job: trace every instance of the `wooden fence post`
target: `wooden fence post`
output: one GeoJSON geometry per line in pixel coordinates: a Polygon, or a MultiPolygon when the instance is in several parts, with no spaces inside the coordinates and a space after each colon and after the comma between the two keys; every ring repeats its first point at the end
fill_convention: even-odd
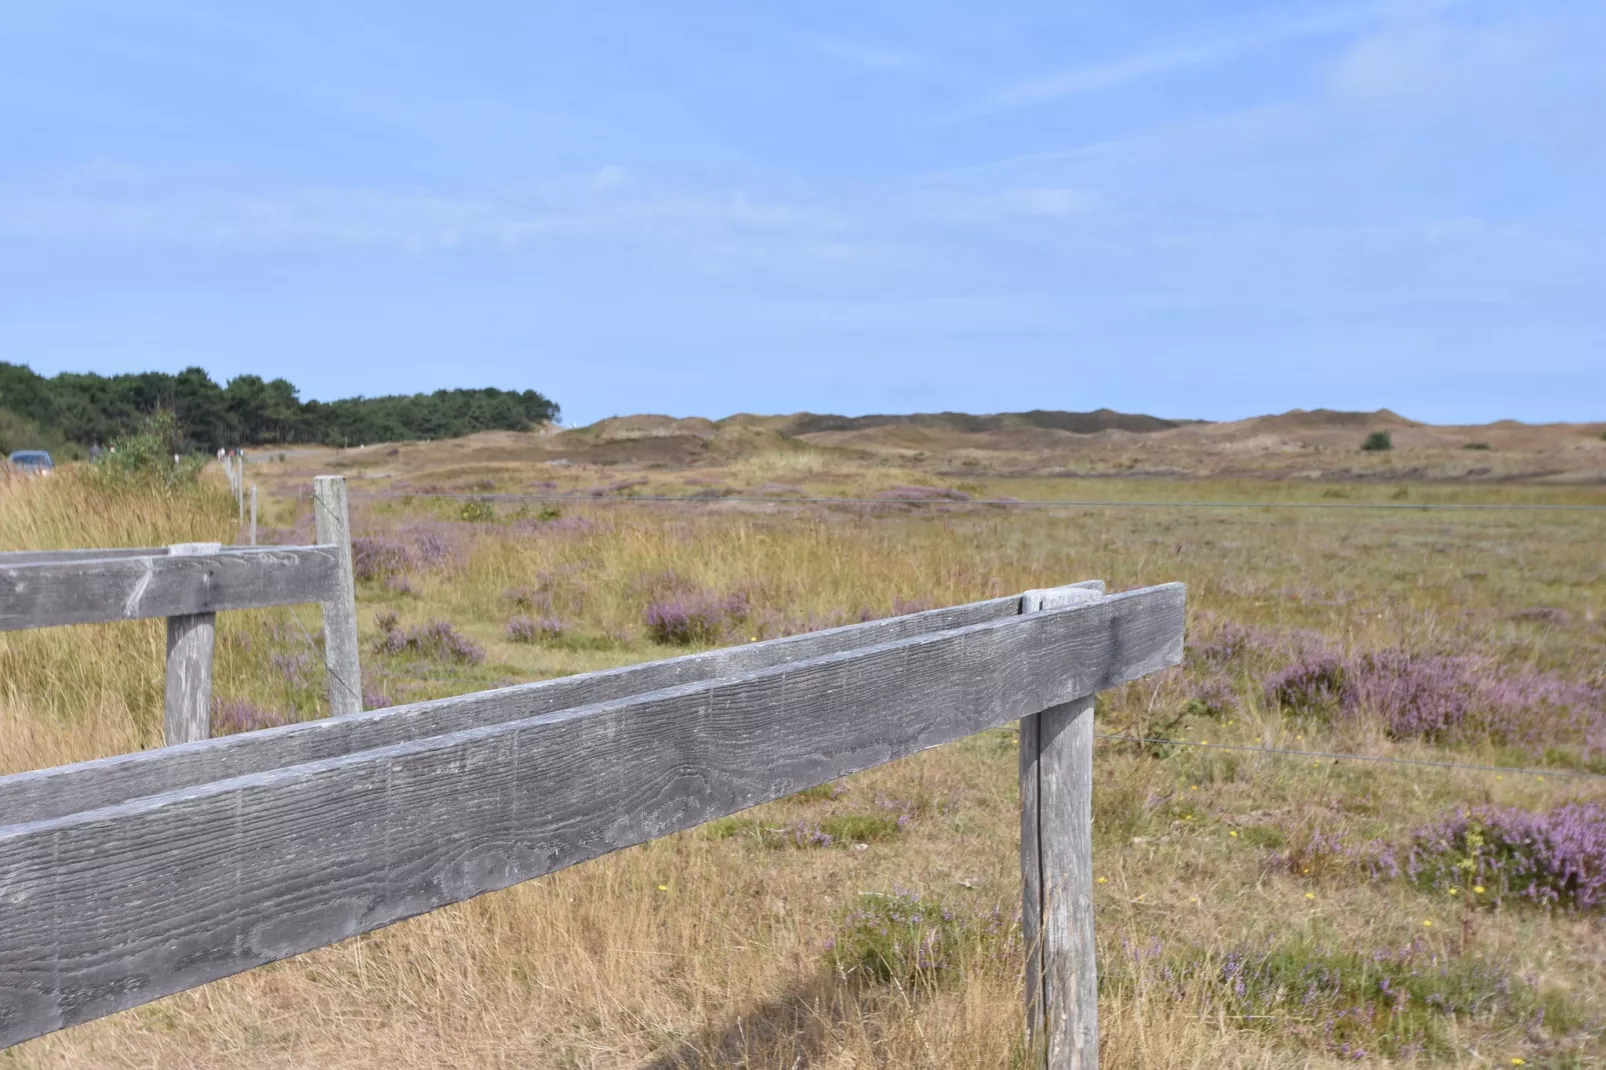
{"type": "Polygon", "coordinates": [[[339,587],[333,598],[322,603],[325,643],[325,658],[329,679],[330,712],[333,716],[362,712],[362,697],[348,500],[345,479],[339,476],[317,476],[315,480],[313,497],[317,540],[319,544],[335,544],[338,560],[339,587]]]}
{"type": "MultiPolygon", "coordinates": [[[[1098,1058],[1096,958],[1091,897],[1093,887],[1091,821],[1094,696],[1088,694],[1020,721],[1021,858],[1023,883],[1023,932],[1027,953],[1025,997],[1028,1035],[1041,1066],[1051,1070],[1097,1070],[1098,1058]]],[[[1101,598],[1100,589],[1088,587],[1026,592],[1020,603],[1024,614],[1101,598]]]]}
{"type": "MultiPolygon", "coordinates": [[[[167,630],[164,716],[164,746],[209,738],[210,707],[216,614],[209,612],[166,617],[167,630]]],[[[218,553],[222,546],[218,543],[191,543],[169,546],[169,554],[177,557],[218,553]]]]}
{"type": "Polygon", "coordinates": [[[258,545],[258,490],[257,485],[253,483],[250,490],[250,512],[249,545],[254,546],[258,545]]]}

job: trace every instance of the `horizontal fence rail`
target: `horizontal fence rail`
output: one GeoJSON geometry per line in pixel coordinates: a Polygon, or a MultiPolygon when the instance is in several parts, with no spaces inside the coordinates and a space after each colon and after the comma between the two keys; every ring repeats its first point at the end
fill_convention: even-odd
{"type": "Polygon", "coordinates": [[[204,554],[75,552],[73,557],[11,563],[0,557],[0,631],[176,616],[322,601],[338,590],[338,548],[331,545],[295,547],[226,548],[204,554]]]}
{"type": "MultiPolygon", "coordinates": [[[[0,887],[0,1046],[82,1022],[686,828],[980,731],[1072,705],[1090,712],[1093,694],[1181,661],[1184,599],[1181,584],[1105,596],[1094,586],[1068,596],[997,600],[657,663],[278,729],[0,781],[0,887]]],[[[1061,1066],[1055,1021],[1089,1029],[1059,1006],[1066,996],[1048,986],[1046,1031],[1052,1066],[1061,1066]]],[[[1058,944],[1044,949],[1045,974],[1085,988],[1093,966],[1065,967],[1058,944]]],[[[1064,875],[1046,874],[1036,895],[1050,900],[1064,875]]],[[[1090,789],[1090,768],[1065,766],[1084,792],[1090,789]]],[[[1051,835],[1044,830],[1034,851],[1049,860],[1051,835]]],[[[1060,940],[1052,917],[1043,938],[1060,940]]],[[[1091,1066],[1078,1043],[1076,1065],[1091,1066]]]]}
{"type": "MultiPolygon", "coordinates": [[[[658,661],[334,718],[309,721],[177,747],[120,756],[0,778],[0,814],[9,822],[33,821],[214,780],[330,758],[420,738],[708,680],[930,633],[1017,616],[1019,596],[1011,596],[658,661]]],[[[1087,585],[1102,592],[1101,581],[1087,585]]]]}

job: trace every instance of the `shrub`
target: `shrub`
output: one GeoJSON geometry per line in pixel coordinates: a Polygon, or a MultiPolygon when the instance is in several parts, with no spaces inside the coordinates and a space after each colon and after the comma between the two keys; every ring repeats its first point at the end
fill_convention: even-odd
{"type": "Polygon", "coordinates": [[[1546,998],[1496,963],[1457,957],[1420,938],[1403,947],[1333,950],[1303,941],[1215,952],[1193,946],[1170,953],[1158,939],[1145,946],[1127,942],[1124,955],[1109,955],[1100,971],[1101,990],[1127,990],[1138,996],[1197,1006],[1205,1018],[1225,1017],[1255,1027],[1280,1030],[1289,1040],[1357,1061],[1381,1055],[1408,1061],[1427,1053],[1442,1055],[1455,1051],[1457,1024],[1476,1021],[1503,1028],[1525,1027],[1536,1040],[1539,1026],[1565,1029],[1578,1024],[1570,1006],[1558,998],[1546,998]]]}
{"type": "Polygon", "coordinates": [[[723,635],[728,627],[746,621],[750,607],[746,595],[741,593],[720,597],[707,591],[695,594],[679,596],[649,604],[646,615],[647,630],[655,641],[667,645],[684,645],[713,642],[723,635]]]}
{"type": "Polygon", "coordinates": [[[986,914],[970,914],[909,891],[898,889],[889,894],[867,893],[857,896],[841,920],[837,934],[827,947],[827,964],[843,979],[899,984],[906,987],[931,988],[958,977],[967,961],[986,955],[1006,955],[1017,951],[1012,938],[1017,930],[998,908],[986,914]]]}
{"type": "Polygon", "coordinates": [[[495,507],[488,499],[474,498],[463,501],[459,513],[460,519],[466,522],[480,523],[494,521],[496,517],[495,507]]]}
{"type": "Polygon", "coordinates": [[[1483,656],[1418,653],[1393,648],[1347,656],[1319,651],[1265,678],[1264,689],[1268,703],[1294,714],[1353,717],[1367,715],[1381,718],[1390,737],[1444,739],[1460,736],[1492,739],[1504,743],[1537,746],[1568,730],[1587,739],[1606,725],[1599,688],[1572,684],[1536,670],[1506,670],[1483,656]]]}
{"type": "Polygon", "coordinates": [[[395,626],[393,614],[390,627],[381,624],[383,634],[375,646],[375,651],[382,654],[415,656],[467,664],[479,664],[484,658],[484,649],[456,631],[448,621],[433,621],[413,629],[403,630],[395,626]]]}
{"type": "Polygon", "coordinates": [[[1300,714],[1327,714],[1338,708],[1346,697],[1346,667],[1339,658],[1329,655],[1317,655],[1290,666],[1273,675],[1265,685],[1266,699],[1275,706],[1300,714]]]}
{"type": "Polygon", "coordinates": [[[351,542],[354,578],[360,582],[374,581],[398,576],[413,564],[413,555],[403,543],[394,540],[376,536],[355,537],[351,542]]]}
{"type": "Polygon", "coordinates": [[[192,482],[204,466],[205,459],[198,456],[186,456],[185,435],[174,413],[163,410],[146,417],[136,432],[114,440],[95,462],[92,470],[102,478],[112,480],[138,480],[162,483],[171,486],[177,482],[192,482]],[[181,458],[175,465],[174,456],[181,458]]]}
{"type": "Polygon", "coordinates": [[[554,639],[560,637],[563,631],[562,622],[554,618],[535,619],[524,615],[519,615],[508,619],[505,630],[507,638],[510,642],[521,643],[533,643],[545,639],[554,639]]]}
{"type": "Polygon", "coordinates": [[[1407,858],[1406,873],[1413,882],[1440,890],[1456,889],[1471,902],[1498,902],[1508,897],[1577,911],[1606,908],[1606,803],[1568,803],[1546,813],[1485,806],[1459,812],[1415,833],[1407,858]]]}
{"type": "Polygon", "coordinates": [[[1488,451],[1492,449],[1491,444],[1484,442],[1475,442],[1466,442],[1462,448],[1466,450],[1483,451],[1488,451]]]}
{"type": "Polygon", "coordinates": [[[1363,451],[1386,451],[1392,449],[1392,442],[1391,433],[1387,431],[1372,431],[1366,438],[1361,447],[1363,451]]]}

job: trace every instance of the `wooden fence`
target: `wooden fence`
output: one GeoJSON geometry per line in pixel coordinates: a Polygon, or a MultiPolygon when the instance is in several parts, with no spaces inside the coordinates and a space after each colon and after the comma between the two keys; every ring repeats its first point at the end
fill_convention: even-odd
{"type": "MultiPolygon", "coordinates": [[[[690,827],[990,728],[1020,721],[1023,917],[1028,948],[1027,1022],[1048,1067],[1090,1069],[1098,1062],[1090,830],[1093,695],[1181,661],[1184,591],[1179,583],[1106,596],[1097,581],[610,670],[314,721],[0,778],[0,1046],[80,1023],[690,827]]],[[[206,587],[206,600],[178,580],[129,603],[168,616],[310,599],[330,604],[331,576],[350,582],[327,545],[283,553],[286,590],[273,594],[240,578],[206,587]]],[[[52,607],[47,623],[105,619],[64,600],[33,602],[15,585],[0,588],[0,616],[11,622],[52,607]]],[[[108,576],[119,559],[164,563],[170,576],[190,576],[195,558],[134,553],[130,558],[82,557],[108,576]]]]}
{"type": "Polygon", "coordinates": [[[338,714],[361,710],[361,685],[346,487],[343,477],[317,477],[313,490],[318,546],[224,547],[216,543],[185,543],[166,547],[10,552],[0,553],[0,631],[166,617],[167,635],[164,741],[170,745],[208,738],[216,613],[224,611],[316,602],[322,604],[331,712],[338,714]]]}

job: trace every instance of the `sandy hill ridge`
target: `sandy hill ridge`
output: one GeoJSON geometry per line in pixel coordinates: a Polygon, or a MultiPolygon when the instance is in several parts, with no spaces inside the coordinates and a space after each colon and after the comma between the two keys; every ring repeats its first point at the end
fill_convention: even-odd
{"type": "Polygon", "coordinates": [[[927,471],[946,480],[973,474],[1056,476],[1212,477],[1341,481],[1457,481],[1606,484],[1606,423],[1533,425],[1507,420],[1481,425],[1433,425],[1389,411],[1298,410],[1225,422],[1170,419],[1103,409],[1082,413],[1043,410],[981,415],[958,413],[850,416],[801,412],[787,415],[738,414],[720,419],[645,414],[613,417],[573,429],[547,428],[535,433],[490,432],[448,442],[398,444],[381,453],[396,470],[535,463],[643,469],[711,469],[760,461],[818,469],[892,465],[927,471]],[[1392,449],[1366,451],[1361,446],[1373,431],[1388,431],[1392,449]]]}

